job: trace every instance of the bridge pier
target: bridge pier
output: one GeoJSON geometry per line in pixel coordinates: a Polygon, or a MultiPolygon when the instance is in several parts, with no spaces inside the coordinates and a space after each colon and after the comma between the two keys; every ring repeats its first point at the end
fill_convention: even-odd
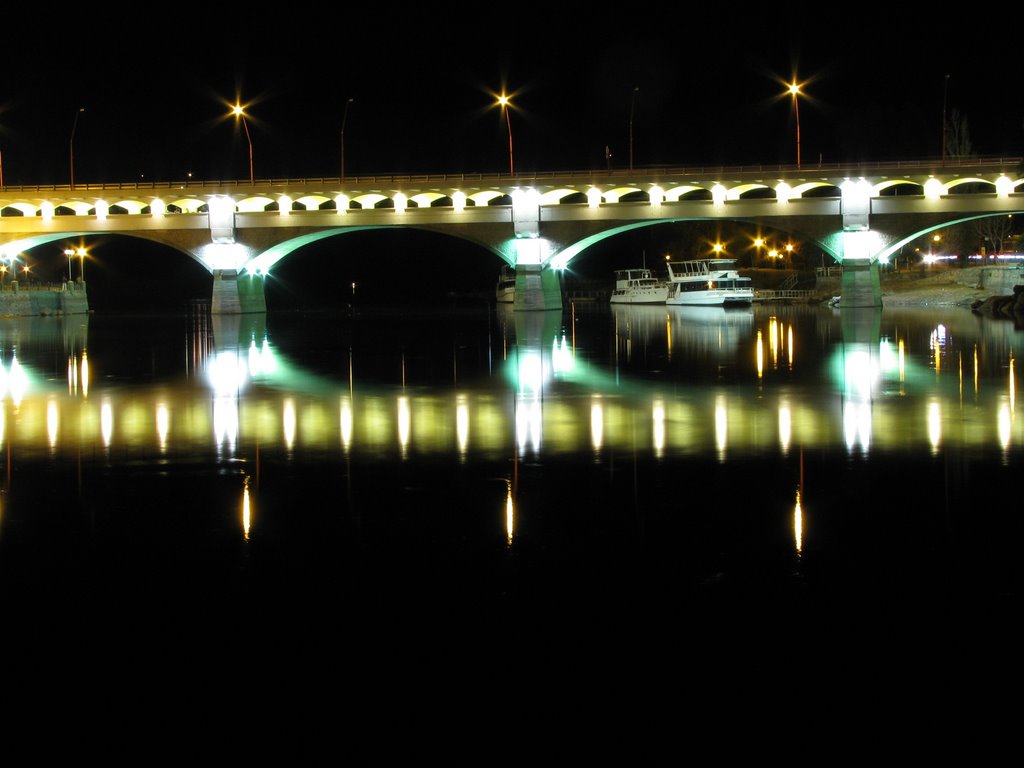
{"type": "Polygon", "coordinates": [[[516,286],[513,307],[514,311],[551,310],[562,310],[562,291],[559,274],[556,270],[543,268],[538,264],[526,264],[516,266],[516,286]]]}
{"type": "Polygon", "coordinates": [[[841,309],[846,308],[882,307],[879,265],[877,261],[868,261],[857,259],[848,259],[843,262],[842,280],[839,305],[841,309]]]}
{"type": "Polygon", "coordinates": [[[211,314],[242,314],[266,312],[266,302],[264,290],[264,278],[253,275],[239,276],[235,270],[214,270],[211,303],[211,314]]]}

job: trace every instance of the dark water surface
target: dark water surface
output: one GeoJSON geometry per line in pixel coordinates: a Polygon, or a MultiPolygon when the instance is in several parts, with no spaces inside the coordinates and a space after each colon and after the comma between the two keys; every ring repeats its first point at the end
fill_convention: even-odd
{"type": "Polygon", "coordinates": [[[59,647],[70,637],[106,648],[155,644],[173,655],[259,648],[261,657],[336,657],[347,643],[402,659],[440,650],[445,663],[483,656],[491,663],[611,654],[619,664],[676,659],[684,643],[764,650],[771,637],[807,646],[826,623],[880,653],[877,639],[910,629],[936,652],[940,637],[998,635],[1020,612],[1020,486],[1024,433],[1015,398],[1024,331],[962,310],[841,310],[764,304],[749,310],[613,307],[583,303],[541,314],[491,307],[231,317],[105,316],[0,320],[4,377],[0,514],[0,604],[12,635],[59,647]]]}

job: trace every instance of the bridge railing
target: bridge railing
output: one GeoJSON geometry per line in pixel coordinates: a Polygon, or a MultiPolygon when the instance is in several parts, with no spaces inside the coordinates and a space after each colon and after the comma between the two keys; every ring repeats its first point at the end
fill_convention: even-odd
{"type": "Polygon", "coordinates": [[[1024,157],[985,157],[824,163],[795,165],[791,164],[756,164],[736,166],[652,166],[616,169],[560,170],[512,174],[496,173],[465,173],[364,175],[347,177],[275,178],[253,180],[214,180],[144,181],[35,185],[2,185],[0,192],[78,192],[110,190],[177,190],[218,188],[241,189],[256,187],[349,186],[376,185],[400,182],[429,184],[490,181],[505,182],[515,179],[523,181],[555,179],[638,178],[663,175],[670,176],[744,175],[749,174],[848,171],[856,170],[864,172],[881,169],[931,171],[983,166],[1024,167],[1024,157]]]}

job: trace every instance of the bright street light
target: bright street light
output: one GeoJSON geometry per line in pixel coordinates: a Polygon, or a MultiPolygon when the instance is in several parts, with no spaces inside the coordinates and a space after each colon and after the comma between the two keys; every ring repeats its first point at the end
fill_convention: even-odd
{"type": "Polygon", "coordinates": [[[233,114],[241,119],[247,137],[249,153],[250,184],[254,184],[253,163],[253,146],[245,114],[241,105],[237,104],[233,107],[233,114]]]}
{"type": "Polygon", "coordinates": [[[74,164],[74,153],[73,149],[75,132],[76,132],[77,124],[80,114],[86,110],[83,108],[79,108],[75,113],[69,144],[70,154],[70,187],[73,191],[75,187],[74,164]]]}
{"type": "Polygon", "coordinates": [[[86,253],[86,249],[84,247],[68,248],[63,251],[68,260],[68,280],[72,281],[72,258],[76,256],[80,257],[80,280],[84,283],[84,260],[86,253]]]}
{"type": "Polygon", "coordinates": [[[800,170],[801,164],[800,133],[799,100],[800,86],[795,82],[789,85],[788,90],[792,95],[796,118],[796,167],[800,170]]]}
{"type": "Polygon", "coordinates": [[[504,113],[506,119],[509,143],[509,159],[510,175],[514,177],[513,144],[510,120],[510,110],[511,104],[508,96],[503,94],[498,97],[498,103],[501,107],[504,113]]]}

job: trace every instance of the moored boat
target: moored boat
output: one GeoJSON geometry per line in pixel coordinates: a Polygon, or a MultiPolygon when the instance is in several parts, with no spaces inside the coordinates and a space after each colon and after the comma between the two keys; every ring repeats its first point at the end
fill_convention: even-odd
{"type": "Polygon", "coordinates": [[[634,268],[614,271],[615,285],[610,298],[610,303],[617,304],[664,304],[669,292],[669,283],[653,276],[651,270],[646,268],[634,268]]]}
{"type": "Polygon", "coordinates": [[[670,287],[665,303],[671,305],[700,306],[751,306],[754,296],[751,278],[742,277],[736,269],[734,259],[697,259],[667,263],[670,287]]]}

